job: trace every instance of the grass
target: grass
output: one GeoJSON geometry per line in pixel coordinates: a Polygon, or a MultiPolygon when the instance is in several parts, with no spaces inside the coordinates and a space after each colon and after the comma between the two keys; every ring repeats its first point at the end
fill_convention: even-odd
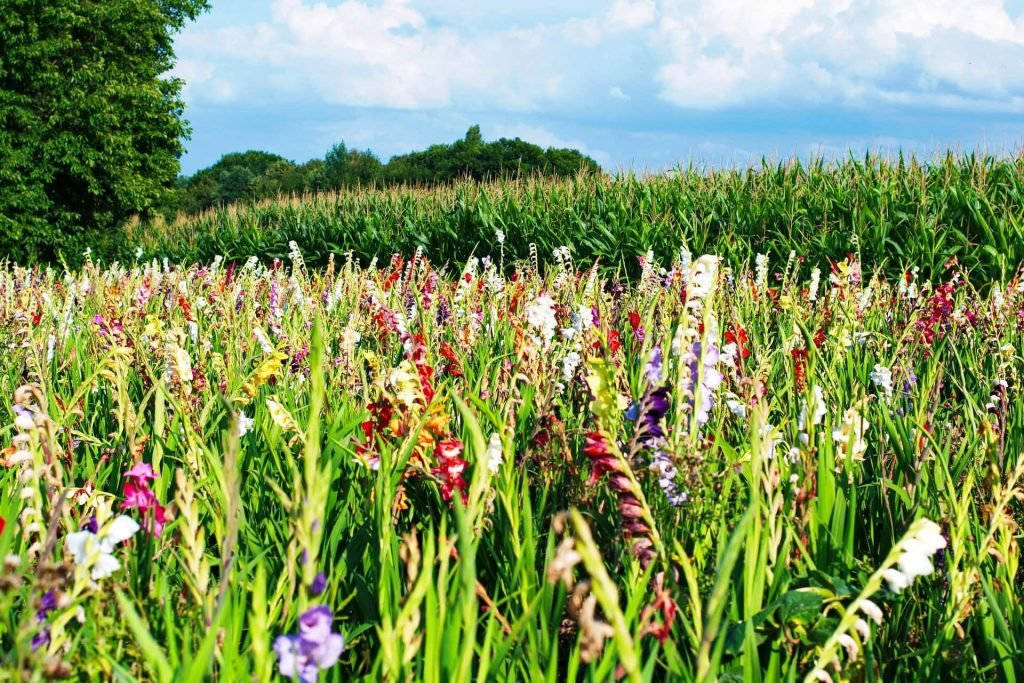
{"type": "MultiPolygon", "coordinates": [[[[960,266],[891,278],[851,257],[820,273],[798,258],[756,260],[750,269],[672,248],[672,259],[646,262],[627,285],[560,252],[543,273],[514,245],[536,234],[509,226],[505,251],[452,272],[419,256],[368,266],[341,258],[311,269],[294,248],[286,265],[100,266],[89,261],[78,271],[0,268],[0,395],[4,396],[1,481],[0,663],[12,678],[66,675],[85,680],[267,680],[279,676],[278,636],[306,631],[311,607],[325,605],[346,644],[337,662],[324,658],[319,680],[752,680],[1019,680],[1024,674],[1024,622],[1019,544],[1024,503],[1024,403],[1019,399],[1024,292],[1020,279],[967,272],[960,266]],[[76,559],[70,535],[95,525],[101,539],[121,513],[142,527],[128,538],[76,559]],[[134,490],[141,462],[159,476],[141,480],[150,498],[134,490]],[[93,574],[105,553],[120,565],[99,579],[93,574]],[[167,525],[155,534],[161,508],[167,525]]],[[[601,182],[589,202],[628,191],[655,215],[659,192],[683,192],[688,180],[601,182]]],[[[209,216],[210,222],[304,211],[326,216],[354,197],[339,196],[308,205],[269,205],[209,216]]],[[[506,186],[513,199],[483,187],[476,201],[523,202],[580,190],[578,184],[506,186]]],[[[790,188],[852,171],[812,171],[790,188]]],[[[468,191],[452,187],[429,195],[419,211],[441,210],[429,199],[468,191]]],[[[410,194],[375,194],[398,207],[410,194]]],[[[726,175],[722,188],[754,181],[726,175]]]]}

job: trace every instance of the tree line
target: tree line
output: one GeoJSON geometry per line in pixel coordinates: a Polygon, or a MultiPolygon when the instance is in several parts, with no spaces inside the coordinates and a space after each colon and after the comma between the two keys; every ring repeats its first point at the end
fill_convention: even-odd
{"type": "Polygon", "coordinates": [[[173,36],[210,6],[208,0],[2,0],[0,15],[0,257],[24,263],[50,261],[116,240],[118,229],[131,219],[198,211],[232,202],[369,185],[429,185],[467,177],[482,180],[517,174],[571,175],[582,169],[597,171],[597,163],[574,150],[544,149],[515,138],[485,143],[475,125],[462,140],[382,161],[371,153],[336,144],[323,158],[298,164],[266,151],[228,154],[211,167],[181,178],[179,161],[190,132],[184,117],[183,80],[166,76],[175,63],[173,36]]]}
{"type": "Polygon", "coordinates": [[[369,150],[350,149],[342,142],[335,145],[322,158],[297,163],[276,154],[262,151],[250,151],[226,154],[214,164],[191,175],[179,177],[164,206],[164,213],[193,213],[239,201],[251,201],[281,196],[337,190],[341,188],[396,185],[429,186],[466,178],[483,181],[512,176],[543,176],[566,177],[582,172],[599,172],[599,166],[595,161],[576,150],[550,147],[546,149],[517,138],[484,142],[478,125],[473,125],[463,138],[450,144],[435,144],[425,150],[396,156],[384,163],[369,150]]]}

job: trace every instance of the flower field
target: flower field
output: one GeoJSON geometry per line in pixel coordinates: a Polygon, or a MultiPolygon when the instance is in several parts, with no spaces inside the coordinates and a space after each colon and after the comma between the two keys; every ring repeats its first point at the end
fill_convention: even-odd
{"type": "Polygon", "coordinates": [[[785,260],[758,255],[745,267],[683,248],[660,264],[648,255],[627,282],[598,267],[577,267],[568,247],[514,262],[501,251],[456,267],[431,264],[419,251],[369,263],[334,255],[325,267],[307,268],[295,244],[288,259],[180,267],[156,261],[63,271],[0,266],[0,459],[0,679],[201,680],[643,681],[1020,680],[1024,675],[1024,591],[1019,546],[1024,506],[1024,402],[1019,400],[1024,336],[1024,280],[989,281],[951,260],[939,269],[873,270],[851,255],[822,271],[794,253],[785,260]]]}

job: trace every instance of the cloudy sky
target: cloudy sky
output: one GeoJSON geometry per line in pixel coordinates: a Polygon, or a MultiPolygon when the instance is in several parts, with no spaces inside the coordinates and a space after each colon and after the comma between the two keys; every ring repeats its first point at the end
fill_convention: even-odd
{"type": "Polygon", "coordinates": [[[372,150],[382,158],[461,137],[469,126],[479,122],[485,139],[518,136],[538,144],[580,148],[609,169],[661,170],[687,161],[702,165],[743,165],[759,159],[901,150],[927,156],[948,148],[1004,153],[1024,145],[1024,0],[380,0],[213,0],[214,9],[177,37],[178,75],[186,80],[187,115],[194,130],[182,168],[189,173],[230,151],[265,149],[299,161],[321,156],[334,141],[372,150]]]}

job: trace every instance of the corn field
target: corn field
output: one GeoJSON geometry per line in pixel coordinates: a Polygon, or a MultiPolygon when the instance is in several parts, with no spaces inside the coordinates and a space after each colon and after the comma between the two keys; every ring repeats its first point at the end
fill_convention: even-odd
{"type": "Polygon", "coordinates": [[[735,175],[701,181],[717,199],[694,225],[678,209],[692,182],[684,178],[587,185],[534,183],[429,192],[400,191],[232,209],[181,227],[135,233],[147,254],[128,265],[92,262],[67,270],[0,265],[0,449],[0,677],[5,680],[230,681],[770,681],[1021,680],[1024,676],[1024,590],[1019,547],[1024,504],[1024,404],[1021,400],[1024,282],[1009,264],[1020,263],[1020,178],[997,167],[954,165],[903,173],[876,166],[778,171],[777,180],[735,175]],[[876,202],[842,206],[807,243],[813,211],[759,227],[758,207],[731,196],[748,182],[770,185],[776,213],[817,192],[822,208],[872,177],[876,202]],[[1002,222],[995,255],[973,246],[973,234],[906,232],[904,225],[941,227],[959,210],[1002,222]],[[392,228],[345,232],[303,261],[304,241],[273,257],[271,245],[302,232],[312,241],[338,220],[373,221],[376,214],[392,228]],[[448,237],[449,253],[419,228],[452,210],[479,232],[448,237]],[[580,221],[572,249],[552,240],[587,195],[591,214],[608,216],[607,230],[580,221]],[[186,233],[204,265],[180,266],[150,258],[186,233]],[[771,253],[720,228],[701,233],[712,223],[763,232],[771,253]],[[404,214],[409,233],[395,256],[369,260],[391,242],[404,214]],[[929,208],[903,217],[892,199],[905,193],[929,208]],[[605,266],[633,250],[628,281],[605,266]],[[230,240],[269,258],[242,260],[230,240]],[[469,244],[478,256],[453,260],[469,244]]]}
{"type": "Polygon", "coordinates": [[[352,253],[363,262],[388,260],[395,251],[409,258],[418,248],[436,264],[451,264],[497,252],[496,231],[505,234],[504,250],[509,263],[529,259],[531,243],[545,256],[565,243],[573,246],[575,259],[583,268],[597,263],[635,278],[641,269],[636,261],[650,250],[663,263],[671,262],[680,244],[686,243],[696,253],[714,253],[735,269],[762,253],[782,262],[792,250],[824,269],[853,253],[891,278],[908,268],[917,266],[926,277],[940,277],[948,259],[957,258],[975,278],[1008,281],[1024,258],[1024,156],[1011,159],[950,155],[929,163],[871,157],[827,164],[822,162],[771,164],[743,171],[705,171],[692,168],[654,177],[584,175],[566,180],[523,178],[481,184],[470,181],[430,188],[352,189],[344,192],[235,205],[171,221],[137,222],[109,234],[87,236],[71,260],[87,247],[106,263],[167,258],[173,263],[209,263],[219,255],[230,261],[288,259],[290,241],[296,241],[310,266],[324,267],[330,254],[352,253]]]}

